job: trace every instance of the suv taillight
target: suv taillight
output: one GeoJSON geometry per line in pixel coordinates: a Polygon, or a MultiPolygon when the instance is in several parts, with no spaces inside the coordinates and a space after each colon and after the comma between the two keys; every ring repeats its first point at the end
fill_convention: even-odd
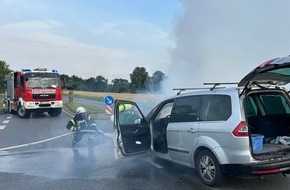
{"type": "Polygon", "coordinates": [[[247,122],[243,121],[242,120],[234,130],[233,132],[234,136],[239,137],[249,136],[248,130],[248,126],[247,122]]]}

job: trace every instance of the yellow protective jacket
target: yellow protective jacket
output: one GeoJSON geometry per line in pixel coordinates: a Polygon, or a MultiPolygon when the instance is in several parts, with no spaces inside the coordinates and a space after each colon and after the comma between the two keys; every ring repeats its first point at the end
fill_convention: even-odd
{"type": "Polygon", "coordinates": [[[95,120],[91,118],[92,117],[88,115],[86,119],[78,121],[75,117],[73,118],[67,123],[66,128],[72,132],[74,132],[78,130],[98,130],[96,124],[95,120]]]}

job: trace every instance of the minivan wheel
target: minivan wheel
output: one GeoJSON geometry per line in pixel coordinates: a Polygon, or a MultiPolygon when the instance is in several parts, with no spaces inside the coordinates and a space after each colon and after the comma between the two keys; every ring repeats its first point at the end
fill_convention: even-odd
{"type": "Polygon", "coordinates": [[[219,163],[213,153],[208,150],[203,150],[198,154],[196,162],[196,167],[197,173],[202,183],[203,183],[209,186],[216,186],[221,183],[223,177],[222,174],[219,163]]]}

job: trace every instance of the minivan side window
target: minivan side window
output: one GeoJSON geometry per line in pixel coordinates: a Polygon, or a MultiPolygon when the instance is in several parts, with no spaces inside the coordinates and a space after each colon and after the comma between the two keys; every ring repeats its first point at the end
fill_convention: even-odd
{"type": "Polygon", "coordinates": [[[201,120],[204,121],[224,121],[228,119],[231,116],[232,112],[231,104],[231,100],[230,96],[226,95],[205,95],[202,97],[201,120]]]}
{"type": "Polygon", "coordinates": [[[191,122],[198,121],[199,119],[198,114],[200,113],[198,112],[199,108],[201,99],[201,96],[191,96],[187,97],[183,97],[176,99],[175,105],[173,106],[171,118],[171,122],[191,122]]]}

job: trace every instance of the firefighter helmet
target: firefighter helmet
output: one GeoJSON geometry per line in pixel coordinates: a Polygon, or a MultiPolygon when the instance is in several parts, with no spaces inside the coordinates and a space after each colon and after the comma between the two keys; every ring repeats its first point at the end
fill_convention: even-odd
{"type": "Polygon", "coordinates": [[[86,113],[86,109],[83,107],[78,107],[76,110],[76,114],[85,113],[86,113]]]}
{"type": "Polygon", "coordinates": [[[76,115],[75,116],[77,120],[84,120],[85,119],[87,115],[86,114],[86,109],[83,107],[78,107],[76,110],[76,115]]]}

